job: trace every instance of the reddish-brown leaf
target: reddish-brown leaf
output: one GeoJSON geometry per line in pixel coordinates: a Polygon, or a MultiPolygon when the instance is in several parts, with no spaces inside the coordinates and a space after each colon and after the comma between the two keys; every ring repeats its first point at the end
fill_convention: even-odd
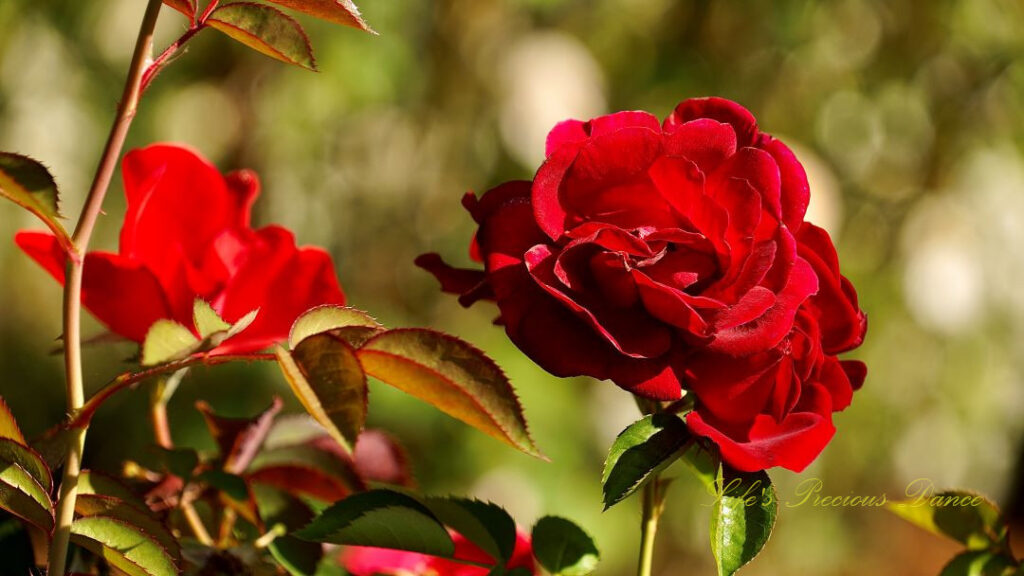
{"type": "Polygon", "coordinates": [[[375,33],[366,23],[361,16],[359,10],[351,0],[268,0],[282,6],[299,11],[330,22],[352,27],[372,33],[375,33]]]}

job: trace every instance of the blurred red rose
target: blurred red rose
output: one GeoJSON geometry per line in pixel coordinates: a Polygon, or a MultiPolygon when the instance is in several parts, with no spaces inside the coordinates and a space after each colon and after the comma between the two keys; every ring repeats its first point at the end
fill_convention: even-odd
{"type": "Polygon", "coordinates": [[[698,401],[690,426],[722,445],[727,461],[746,471],[779,465],[797,469],[812,461],[832,435],[831,412],[847,406],[851,390],[861,385],[865,371],[862,363],[838,362],[835,355],[860,345],[866,326],[853,286],[840,273],[834,247],[826,232],[803,221],[810,192],[804,169],[787,146],[759,130],[751,113],[734,102],[712,98],[683,101],[663,123],[645,112],[621,112],[586,122],[568,121],[557,125],[548,136],[547,157],[532,181],[511,181],[463,202],[479,226],[470,254],[485,270],[455,269],[435,254],[422,255],[416,263],[438,277],[444,291],[458,293],[464,306],[481,299],[495,300],[509,338],[543,368],[558,376],[586,375],[612,381],[635,394],[658,400],[677,400],[685,389],[693,389],[698,401]]]}
{"type": "MultiPolygon", "coordinates": [[[[486,576],[490,571],[484,568],[418,553],[367,547],[348,547],[343,550],[340,559],[345,569],[354,576],[486,576]]],[[[537,573],[532,551],[532,547],[528,535],[519,531],[513,555],[505,568],[509,570],[517,568],[525,568],[531,574],[537,573]]],[[[494,559],[459,534],[452,532],[452,537],[455,543],[455,552],[454,557],[460,560],[493,565],[494,559]]]]}
{"type": "MultiPolygon", "coordinates": [[[[292,322],[303,311],[320,304],[343,304],[345,299],[335,275],[332,260],[325,250],[311,247],[297,248],[292,232],[275,225],[253,230],[250,225],[250,209],[259,191],[258,178],[250,171],[237,171],[223,177],[215,167],[190,149],[169,145],[157,145],[127,153],[122,166],[127,207],[118,253],[90,252],[86,258],[82,299],[85,306],[116,334],[140,343],[151,325],[163,317],[192,328],[193,301],[198,298],[205,300],[227,321],[232,323],[254,309],[260,310],[255,322],[246,330],[221,344],[213,353],[242,353],[258,351],[287,337],[292,322]]],[[[66,256],[53,236],[43,232],[19,232],[16,244],[63,284],[66,256]]]]}

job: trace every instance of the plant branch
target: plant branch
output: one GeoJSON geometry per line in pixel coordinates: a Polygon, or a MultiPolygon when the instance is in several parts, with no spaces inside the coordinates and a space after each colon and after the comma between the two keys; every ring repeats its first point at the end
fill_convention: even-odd
{"type": "Polygon", "coordinates": [[[67,425],[68,428],[87,428],[97,409],[112,396],[123,389],[132,387],[153,377],[175,372],[200,364],[210,366],[239,361],[273,361],[277,358],[272,354],[253,354],[249,355],[226,355],[216,356],[196,355],[174,362],[157,366],[140,371],[120,375],[96,393],[78,410],[74,413],[67,425]]]}
{"type": "MultiPolygon", "coordinates": [[[[85,254],[131,123],[136,113],[141,90],[142,77],[152,50],[154,31],[162,4],[161,0],[148,0],[116,118],[109,135],[97,170],[72,238],[76,253],[81,256],[85,254]]],[[[85,258],[68,258],[63,304],[64,352],[68,411],[74,413],[84,404],[84,388],[81,355],[81,332],[80,328],[82,283],[85,258]]],[[[86,428],[78,428],[69,443],[59,497],[56,508],[56,524],[48,562],[50,575],[63,576],[66,565],[67,553],[77,494],[77,488],[86,433],[86,428]]]]}
{"type": "Polygon", "coordinates": [[[193,24],[185,33],[166,48],[160,55],[155,58],[145,71],[141,83],[141,92],[145,92],[153,80],[171,60],[171,58],[181,50],[186,45],[188,41],[205,28],[205,24],[193,24]]]}
{"type": "Polygon", "coordinates": [[[640,553],[637,572],[638,576],[650,576],[652,572],[655,539],[659,521],[663,506],[663,495],[659,479],[656,474],[644,487],[642,493],[642,512],[640,553]]]}

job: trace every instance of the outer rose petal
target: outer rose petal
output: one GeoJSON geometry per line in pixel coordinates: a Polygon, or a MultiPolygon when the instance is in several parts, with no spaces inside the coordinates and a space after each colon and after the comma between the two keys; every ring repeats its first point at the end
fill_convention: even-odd
{"type": "MultiPolygon", "coordinates": [[[[486,576],[490,573],[487,569],[440,558],[432,558],[429,568],[435,571],[438,576],[486,576]]],[[[532,554],[532,547],[528,536],[519,530],[513,554],[505,568],[509,570],[516,568],[525,568],[532,574],[536,574],[536,569],[532,554]]],[[[455,558],[487,564],[495,563],[493,559],[474,544],[458,534],[452,533],[455,544],[455,558]]]]}
{"type": "MultiPolygon", "coordinates": [[[[130,340],[141,342],[152,324],[158,319],[169,317],[170,312],[160,285],[150,271],[141,263],[116,254],[92,252],[86,256],[83,280],[82,304],[99,320],[114,332],[130,340]]],[[[55,237],[47,233],[21,232],[15,238],[18,246],[37,262],[63,285],[66,256],[55,237]]]]}
{"type": "Polygon", "coordinates": [[[730,124],[736,133],[738,146],[749,146],[753,144],[758,133],[756,119],[746,108],[732,101],[717,97],[688,99],[680,103],[664,122],[664,131],[671,134],[679,126],[694,119],[707,118],[730,124]]]}
{"type": "Polygon", "coordinates": [[[811,412],[792,413],[780,423],[767,414],[758,415],[747,433],[728,434],[717,426],[714,420],[706,419],[698,410],[687,415],[687,424],[694,433],[707,437],[717,444],[725,461],[738,470],[751,472],[780,466],[796,472],[801,472],[817,457],[836,432],[830,416],[811,412]]]}
{"type": "Polygon", "coordinates": [[[246,262],[232,279],[219,300],[220,312],[227,321],[233,322],[254,309],[260,310],[255,322],[246,330],[219,346],[215,352],[222,354],[258,351],[276,342],[285,340],[295,319],[311,307],[326,304],[344,304],[345,298],[337,281],[330,256],[323,250],[316,248],[297,249],[292,234],[281,227],[270,226],[257,232],[263,241],[263,245],[253,249],[246,262]]]}
{"type": "Polygon", "coordinates": [[[120,254],[146,262],[166,286],[173,286],[175,275],[180,273],[180,258],[196,263],[200,262],[214,239],[225,229],[242,227],[248,220],[249,208],[258,190],[258,182],[251,173],[236,173],[232,178],[230,187],[215,167],[190,149],[171,145],[156,145],[127,153],[122,166],[127,204],[127,211],[121,234],[120,254]]]}
{"type": "Polygon", "coordinates": [[[779,167],[781,179],[781,202],[782,218],[785,224],[795,233],[800,229],[809,203],[810,195],[809,186],[805,170],[793,153],[785,144],[774,138],[768,137],[760,147],[772,155],[779,167]]]}
{"type": "Polygon", "coordinates": [[[847,279],[840,274],[838,258],[833,244],[827,232],[808,222],[801,227],[798,237],[798,248],[800,255],[810,263],[819,280],[819,291],[810,301],[822,331],[822,341],[825,352],[829,354],[836,354],[850,350],[860,345],[866,333],[866,317],[859,307],[856,291],[847,279]]]}

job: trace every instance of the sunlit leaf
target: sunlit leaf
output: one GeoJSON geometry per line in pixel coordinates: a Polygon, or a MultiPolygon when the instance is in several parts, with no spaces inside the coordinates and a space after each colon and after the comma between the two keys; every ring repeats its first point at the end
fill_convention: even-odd
{"type": "Polygon", "coordinates": [[[351,452],[359,434],[364,427],[367,411],[368,392],[366,378],[359,360],[350,346],[345,342],[328,334],[318,334],[304,339],[290,352],[281,347],[276,350],[278,362],[293,391],[305,408],[347,451],[351,452]]]}
{"type": "Polygon", "coordinates": [[[600,558],[598,550],[591,537],[573,522],[560,517],[546,516],[537,521],[533,529],[531,538],[534,555],[540,564],[553,576],[581,576],[589,574],[595,570],[600,558]]]}
{"type": "Polygon", "coordinates": [[[34,450],[7,438],[0,438],[0,463],[8,462],[18,464],[35,478],[48,493],[52,491],[53,485],[52,474],[42,457],[34,450]]]}
{"type": "Polygon", "coordinates": [[[48,493],[39,482],[27,471],[18,464],[0,460],[0,508],[9,512],[27,521],[48,534],[52,531],[54,524],[53,504],[48,493]]]}
{"type": "Polygon", "coordinates": [[[505,510],[496,504],[469,499],[452,497],[446,498],[431,497],[424,499],[424,503],[442,523],[468,539],[497,561],[498,565],[504,565],[512,557],[516,542],[516,526],[514,521],[505,510]]]}
{"type": "Polygon", "coordinates": [[[56,182],[46,167],[29,157],[14,153],[0,152],[0,195],[27,209],[43,221],[54,234],[66,252],[74,254],[75,250],[69,235],[59,221],[62,217],[59,210],[59,196],[56,182]]]}
{"type": "Polygon", "coordinates": [[[602,479],[605,510],[632,494],[658,473],[679,458],[682,449],[692,437],[683,421],[677,415],[661,413],[645,416],[622,431],[612,445],[605,464],[602,479]]]}
{"type": "Polygon", "coordinates": [[[1012,570],[1017,567],[1017,563],[1011,558],[1005,555],[984,551],[966,551],[954,557],[952,561],[945,566],[939,576],[1006,576],[1016,573],[1012,570]]]}
{"type": "Polygon", "coordinates": [[[71,525],[71,540],[76,544],[100,556],[112,566],[130,576],[176,576],[178,571],[170,554],[151,536],[145,533],[142,529],[122,520],[106,516],[90,516],[78,519],[71,525]]]}
{"type": "Polygon", "coordinates": [[[267,0],[273,3],[306,13],[321,19],[367,31],[373,32],[363,20],[358,9],[352,0],[267,0]]]}
{"type": "Polygon", "coordinates": [[[1006,546],[1008,530],[1001,517],[1000,511],[993,503],[977,493],[960,490],[923,495],[919,498],[889,504],[888,508],[904,519],[935,534],[944,535],[963,544],[972,550],[981,550],[993,545],[1006,546]]]}
{"type": "Polygon", "coordinates": [[[125,502],[143,511],[148,510],[146,502],[137,494],[121,482],[103,473],[88,470],[84,470],[79,474],[78,489],[79,494],[94,494],[113,497],[125,502]]]}
{"type": "Polygon", "coordinates": [[[336,503],[317,516],[309,525],[294,534],[298,537],[310,541],[359,546],[368,546],[415,552],[450,558],[455,550],[454,543],[447,530],[428,508],[411,496],[389,490],[373,490],[352,495],[336,503]]]}
{"type": "Polygon", "coordinates": [[[356,353],[367,374],[431,404],[448,414],[530,455],[541,456],[529,435],[522,409],[514,390],[501,369],[481,351],[456,338],[427,329],[399,329],[384,332],[370,339],[356,353]]]}
{"type": "Polygon", "coordinates": [[[209,25],[236,40],[270,57],[311,70],[317,70],[309,39],[299,23],[279,10],[270,6],[248,2],[235,2],[219,6],[211,15],[207,21],[209,25]]]}
{"type": "Polygon", "coordinates": [[[97,516],[104,516],[120,520],[141,529],[144,533],[152,537],[169,555],[176,565],[180,564],[181,556],[180,546],[178,541],[160,520],[147,510],[141,510],[137,507],[116,497],[93,494],[80,494],[76,500],[75,507],[76,514],[82,517],[97,516]]]}
{"type": "Polygon", "coordinates": [[[283,403],[280,398],[274,397],[271,406],[253,418],[230,418],[215,414],[211,406],[205,402],[197,402],[196,407],[200,411],[213,438],[218,445],[225,470],[231,473],[238,474],[244,471],[258,452],[271,428],[274,418],[281,410],[283,403]]]}
{"type": "Polygon", "coordinates": [[[207,338],[219,332],[225,332],[231,328],[230,324],[222,319],[209,303],[201,299],[195,299],[193,309],[193,318],[194,324],[201,338],[207,338]]]}
{"type": "Polygon", "coordinates": [[[143,366],[153,366],[185,358],[197,350],[200,342],[188,328],[171,320],[165,319],[159,319],[148,330],[142,346],[141,362],[143,366]]]}
{"type": "Polygon", "coordinates": [[[0,396],[0,438],[8,438],[22,445],[27,445],[26,441],[18,425],[16,420],[2,396],[0,396]]]}
{"type": "Polygon", "coordinates": [[[299,343],[310,336],[347,328],[359,328],[366,329],[372,334],[382,330],[383,326],[365,312],[350,307],[331,305],[325,305],[313,308],[304,313],[293,323],[289,337],[289,347],[294,350],[299,343]]]}
{"type": "Polygon", "coordinates": [[[723,467],[721,482],[721,491],[712,509],[710,536],[719,576],[730,576],[756,557],[770,537],[776,519],[778,504],[774,488],[767,474],[763,472],[749,473],[737,472],[723,467]]]}

